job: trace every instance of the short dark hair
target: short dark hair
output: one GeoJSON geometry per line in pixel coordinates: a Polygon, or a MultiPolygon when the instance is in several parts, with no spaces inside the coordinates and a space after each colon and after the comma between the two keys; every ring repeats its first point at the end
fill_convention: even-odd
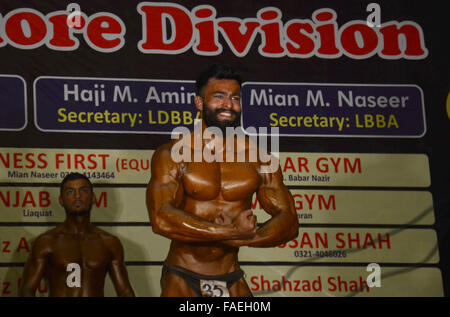
{"type": "Polygon", "coordinates": [[[78,179],[82,179],[86,180],[89,184],[91,191],[93,191],[93,186],[91,182],[88,177],[87,177],[83,174],[75,172],[71,172],[65,176],[60,185],[60,191],[61,195],[63,193],[64,185],[69,181],[77,180],[78,179]]]}
{"type": "Polygon", "coordinates": [[[196,95],[200,96],[202,92],[203,87],[207,85],[208,81],[212,78],[221,79],[227,79],[236,80],[239,84],[240,87],[242,83],[242,78],[240,74],[239,74],[231,67],[227,65],[221,64],[214,64],[209,67],[200,73],[196,81],[196,95]]]}

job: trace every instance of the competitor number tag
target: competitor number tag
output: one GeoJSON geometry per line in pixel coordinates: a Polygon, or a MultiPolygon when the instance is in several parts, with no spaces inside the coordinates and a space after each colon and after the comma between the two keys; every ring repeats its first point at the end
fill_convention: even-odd
{"type": "Polygon", "coordinates": [[[210,280],[200,280],[200,286],[202,294],[202,296],[207,297],[230,297],[229,291],[226,285],[226,281],[210,280]]]}

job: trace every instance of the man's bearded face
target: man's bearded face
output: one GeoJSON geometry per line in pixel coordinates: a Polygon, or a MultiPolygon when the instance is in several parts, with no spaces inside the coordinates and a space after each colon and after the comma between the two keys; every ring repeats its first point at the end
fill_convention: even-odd
{"type": "Polygon", "coordinates": [[[228,127],[236,127],[240,125],[241,108],[240,99],[240,87],[237,81],[225,79],[211,79],[208,84],[204,89],[202,98],[203,100],[203,119],[207,127],[217,127],[224,131],[228,127]]]}

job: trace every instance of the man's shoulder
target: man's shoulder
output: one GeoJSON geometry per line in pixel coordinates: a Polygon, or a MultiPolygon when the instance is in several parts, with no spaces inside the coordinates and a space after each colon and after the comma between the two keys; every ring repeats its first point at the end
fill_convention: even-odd
{"type": "Polygon", "coordinates": [[[39,235],[32,243],[33,247],[36,248],[42,248],[51,247],[53,244],[57,239],[61,231],[60,226],[53,228],[39,235]]]}
{"type": "Polygon", "coordinates": [[[153,153],[152,161],[158,168],[164,166],[170,166],[172,167],[177,166],[180,162],[179,155],[183,156],[184,151],[188,151],[188,152],[192,151],[192,144],[193,140],[189,136],[186,142],[186,137],[183,139],[175,139],[170,142],[161,145],[156,149],[154,155],[153,153]]]}
{"type": "Polygon", "coordinates": [[[158,156],[166,157],[168,155],[170,156],[172,149],[177,140],[172,140],[171,142],[165,143],[161,145],[156,149],[154,154],[153,157],[158,156]]]}
{"type": "Polygon", "coordinates": [[[111,244],[115,244],[119,243],[120,245],[120,241],[119,238],[112,234],[104,230],[94,226],[92,226],[90,230],[91,230],[91,234],[93,234],[95,235],[106,243],[111,244]]]}
{"type": "Polygon", "coordinates": [[[186,147],[193,149],[195,140],[195,134],[191,131],[189,131],[185,133],[181,133],[176,137],[174,137],[171,141],[166,143],[159,146],[157,150],[166,151],[171,151],[174,146],[181,147],[181,146],[186,147]]]}
{"type": "Polygon", "coordinates": [[[43,233],[39,236],[38,237],[38,238],[47,239],[53,239],[58,238],[56,237],[62,233],[62,227],[63,226],[59,225],[55,227],[54,227],[43,233]]]}

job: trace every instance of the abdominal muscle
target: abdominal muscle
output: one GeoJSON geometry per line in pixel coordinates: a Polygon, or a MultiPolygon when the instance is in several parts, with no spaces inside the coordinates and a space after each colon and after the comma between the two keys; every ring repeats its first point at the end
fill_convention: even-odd
{"type": "Polygon", "coordinates": [[[166,261],[168,265],[175,265],[200,274],[209,275],[220,275],[236,271],[238,268],[238,248],[228,246],[224,245],[219,242],[201,243],[186,243],[179,241],[173,240],[171,244],[170,250],[166,261]]]}
{"type": "MultiPolygon", "coordinates": [[[[226,245],[220,241],[194,242],[185,242],[178,240],[172,240],[169,253],[166,261],[168,265],[176,265],[200,274],[209,275],[220,275],[236,271],[239,267],[238,262],[238,254],[239,248],[226,245]]],[[[185,203],[182,209],[208,221],[212,222],[222,213],[233,219],[241,212],[249,208],[249,203],[242,201],[236,201],[230,202],[221,200],[219,201],[198,201],[188,198],[185,203]]]]}

